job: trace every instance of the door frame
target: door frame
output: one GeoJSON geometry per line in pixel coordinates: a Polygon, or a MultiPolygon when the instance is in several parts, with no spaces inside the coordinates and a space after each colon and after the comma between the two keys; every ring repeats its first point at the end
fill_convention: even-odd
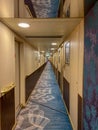
{"type": "MultiPolygon", "coordinates": [[[[20,100],[19,98],[20,102],[20,106],[19,111],[16,112],[15,110],[15,114],[16,116],[14,117],[17,117],[17,115],[19,112],[21,108],[21,107],[25,105],[25,65],[24,67],[25,63],[24,54],[25,56],[24,51],[25,44],[24,41],[23,41],[18,37],[16,35],[14,42],[15,40],[15,45],[16,43],[16,41],[19,45],[20,57],[20,100]]],[[[15,66],[16,67],[16,63],[15,66]]],[[[16,68],[15,69],[16,72],[16,68]]],[[[17,46],[15,46],[15,47],[16,47],[17,46]]],[[[16,79],[15,78],[15,80],[16,80],[16,79]]],[[[16,109],[16,108],[15,107],[15,109],[16,109]]]]}

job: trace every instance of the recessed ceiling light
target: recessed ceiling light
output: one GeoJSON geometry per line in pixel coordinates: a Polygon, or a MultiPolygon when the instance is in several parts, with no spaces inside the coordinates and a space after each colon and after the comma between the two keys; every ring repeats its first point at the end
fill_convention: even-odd
{"type": "Polygon", "coordinates": [[[51,50],[55,50],[55,48],[51,48],[51,50]]]}
{"type": "Polygon", "coordinates": [[[41,51],[43,53],[46,51],[41,51]]]}
{"type": "Polygon", "coordinates": [[[31,26],[27,23],[19,23],[18,26],[23,28],[27,28],[31,26]]]}
{"type": "Polygon", "coordinates": [[[57,45],[57,43],[53,43],[50,45],[57,45]]]}

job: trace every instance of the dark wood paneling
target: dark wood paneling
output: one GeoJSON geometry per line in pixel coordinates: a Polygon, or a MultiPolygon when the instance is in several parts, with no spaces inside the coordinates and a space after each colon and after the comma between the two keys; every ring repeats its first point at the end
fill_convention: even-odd
{"type": "Polygon", "coordinates": [[[63,97],[68,110],[69,113],[69,107],[70,109],[69,102],[69,98],[70,94],[69,96],[70,92],[69,82],[63,77],[63,97]]]}
{"type": "Polygon", "coordinates": [[[29,76],[27,76],[25,81],[26,83],[26,85],[24,86],[26,86],[25,90],[26,100],[27,102],[27,100],[34,88],[42,72],[45,67],[46,63],[44,65],[39,68],[39,69],[34,72],[29,76]]]}
{"type": "Polygon", "coordinates": [[[60,78],[61,80],[60,76],[61,78],[60,74],[61,75],[59,71],[58,72],[58,83],[60,88],[60,78]]]}
{"type": "Polygon", "coordinates": [[[1,97],[0,99],[0,130],[1,130],[1,97]]]}
{"type": "Polygon", "coordinates": [[[82,102],[82,98],[78,93],[78,130],[83,130],[83,128],[82,124],[83,126],[82,122],[83,124],[82,119],[82,112],[83,114],[82,109],[83,111],[82,107],[83,101],[82,102]]]}
{"type": "Polygon", "coordinates": [[[1,130],[12,130],[13,125],[14,127],[15,121],[15,107],[14,92],[14,88],[6,94],[0,98],[0,104],[1,104],[0,108],[1,106],[0,111],[1,115],[0,113],[1,117],[1,130]]]}

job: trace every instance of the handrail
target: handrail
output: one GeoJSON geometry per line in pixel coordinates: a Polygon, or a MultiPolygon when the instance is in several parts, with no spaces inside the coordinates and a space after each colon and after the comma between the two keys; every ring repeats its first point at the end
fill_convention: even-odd
{"type": "Polygon", "coordinates": [[[1,94],[2,96],[9,92],[11,90],[15,87],[15,83],[11,83],[11,84],[7,86],[2,88],[1,90],[1,94]]]}

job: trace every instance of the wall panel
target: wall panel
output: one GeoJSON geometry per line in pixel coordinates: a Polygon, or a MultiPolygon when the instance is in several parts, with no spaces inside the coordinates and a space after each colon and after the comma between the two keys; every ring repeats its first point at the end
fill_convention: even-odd
{"type": "Polygon", "coordinates": [[[69,113],[71,111],[69,110],[70,108],[69,104],[70,105],[69,103],[70,99],[69,100],[70,96],[70,87],[68,82],[63,76],[63,97],[68,110],[69,113]]]}
{"type": "MultiPolygon", "coordinates": [[[[70,64],[65,64],[64,67],[64,78],[69,82],[70,86],[70,91],[69,89],[70,93],[69,91],[70,94],[69,99],[70,104],[69,107],[70,105],[69,111],[70,109],[70,115],[73,123],[74,129],[74,130],[78,130],[78,94],[80,94],[82,98],[83,82],[83,56],[84,50],[83,52],[84,48],[83,49],[84,45],[84,23],[82,20],[81,22],[74,30],[65,41],[65,44],[66,44],[68,40],[70,43],[70,64]]],[[[65,46],[64,47],[64,54],[65,52],[65,46]]],[[[65,55],[64,58],[65,59],[65,55]]],[[[63,61],[65,62],[65,60],[63,61]]]]}
{"type": "Polygon", "coordinates": [[[1,58],[0,63],[0,74],[3,76],[0,76],[0,89],[5,86],[13,82],[14,84],[15,82],[15,50],[14,39],[14,35],[6,26],[1,23],[0,24],[0,60],[1,58]]]}
{"type": "Polygon", "coordinates": [[[14,0],[0,0],[0,17],[14,17],[14,0]]]}
{"type": "MultiPolygon", "coordinates": [[[[0,60],[0,74],[3,76],[0,76],[0,91],[1,93],[1,89],[5,87],[3,86],[6,86],[11,83],[16,83],[15,80],[15,57],[16,59],[15,50],[15,41],[17,38],[20,43],[21,41],[20,50],[20,57],[21,61],[20,68],[21,73],[20,74],[20,89],[21,93],[20,95],[20,99],[19,99],[21,104],[25,105],[25,76],[30,74],[40,67],[44,62],[44,57],[42,56],[41,60],[41,64],[38,65],[38,52],[36,55],[36,52],[33,47],[32,47],[22,39],[15,35],[10,29],[0,22],[0,60]]],[[[9,104],[5,102],[5,104],[2,104],[1,102],[0,108],[5,107],[5,109],[7,104],[9,104]]],[[[5,122],[6,124],[6,120],[3,120],[3,124],[0,125],[4,125],[5,122]]],[[[2,119],[2,115],[1,115],[0,116],[2,119]]],[[[0,92],[0,96],[1,98],[1,94],[0,92]]],[[[10,124],[11,126],[12,128],[12,124],[10,124]]],[[[13,100],[15,99],[13,98],[12,98],[13,100]]],[[[8,100],[12,101],[9,99],[8,99],[8,100]]],[[[13,101],[13,102],[17,103],[14,101],[13,101]]],[[[1,130],[5,130],[5,128],[4,129],[1,130]]],[[[14,115],[15,117],[15,112],[14,115]]],[[[9,128],[10,130],[10,125],[9,128]]],[[[3,116],[4,118],[4,115],[3,116]]],[[[7,127],[6,129],[7,130],[7,127]]],[[[0,113],[1,114],[1,112],[0,113]]]]}

